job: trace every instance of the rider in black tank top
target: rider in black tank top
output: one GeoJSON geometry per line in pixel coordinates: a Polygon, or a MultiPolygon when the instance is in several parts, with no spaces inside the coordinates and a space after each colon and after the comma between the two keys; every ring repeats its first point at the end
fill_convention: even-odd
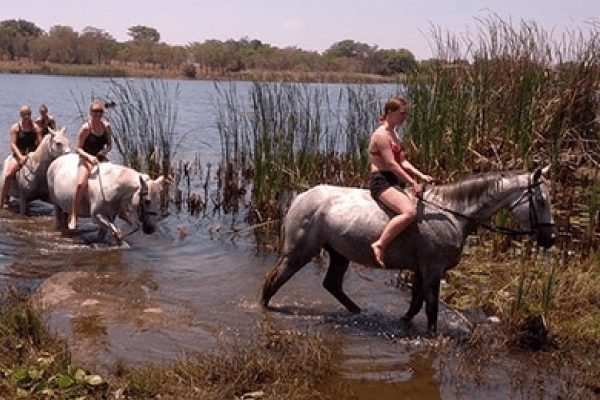
{"type": "Polygon", "coordinates": [[[33,151],[37,148],[37,133],[34,127],[30,130],[25,130],[20,122],[19,124],[19,129],[17,132],[17,137],[16,144],[20,152],[25,155],[33,151]]]}
{"type": "Polygon", "coordinates": [[[87,137],[82,147],[85,152],[89,154],[94,156],[98,156],[98,153],[105,148],[108,143],[108,137],[106,128],[103,123],[103,132],[100,134],[94,133],[91,129],[91,123],[87,126],[89,126],[90,132],[87,137]]]}
{"type": "Polygon", "coordinates": [[[107,160],[107,153],[112,149],[112,128],[109,122],[102,120],[104,112],[104,102],[95,99],[90,106],[90,120],[81,126],[76,147],[76,152],[80,157],[80,161],[78,165],[77,180],[71,211],[68,223],[69,230],[74,230],[77,225],[77,216],[82,198],[87,189],[87,182],[94,167],[98,162],[107,160]]]}

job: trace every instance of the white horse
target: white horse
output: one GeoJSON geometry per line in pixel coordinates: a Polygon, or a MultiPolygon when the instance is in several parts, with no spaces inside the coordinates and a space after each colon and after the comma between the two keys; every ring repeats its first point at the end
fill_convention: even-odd
{"type": "MultiPolygon", "coordinates": [[[[144,233],[149,234],[154,233],[160,214],[160,198],[161,194],[170,181],[161,177],[155,180],[128,167],[107,162],[102,162],[93,168],[89,179],[87,192],[84,193],[78,213],[79,217],[90,217],[100,228],[98,239],[102,240],[108,230],[118,242],[122,243],[123,235],[121,230],[115,226],[114,222],[117,216],[134,225],[141,226],[144,233]]],[[[80,158],[77,154],[69,154],[58,158],[50,165],[47,176],[50,198],[55,206],[55,211],[57,226],[60,230],[65,230],[67,225],[67,214],[71,209],[77,183],[77,175],[80,158]]]]}
{"type": "MultiPolygon", "coordinates": [[[[411,303],[403,319],[408,322],[419,312],[425,300],[429,332],[436,332],[440,282],[445,271],[458,264],[467,235],[481,225],[488,226],[492,216],[506,207],[526,230],[514,233],[534,235],[540,245],[547,248],[554,244],[556,235],[548,191],[541,179],[542,169],[532,174],[521,172],[492,173],[471,177],[457,183],[436,187],[426,191],[418,204],[416,221],[387,247],[384,258],[385,267],[392,269],[410,269],[414,271],[411,303]]],[[[275,267],[266,277],[262,290],[261,305],[266,308],[278,289],[324,248],[329,253],[330,263],[322,285],[351,312],[356,313],[362,311],[343,291],[342,282],[350,260],[365,265],[378,265],[370,246],[380,235],[391,214],[373,199],[367,190],[320,185],[296,196],[285,218],[285,239],[282,256],[275,267]]]]}
{"type": "MultiPolygon", "coordinates": [[[[23,166],[17,172],[11,183],[8,193],[11,196],[19,199],[19,212],[25,215],[30,201],[41,199],[47,202],[49,201],[48,188],[46,177],[47,170],[52,161],[63,154],[70,152],[69,142],[64,127],[62,129],[55,131],[49,128],[49,133],[45,135],[38,147],[32,152],[27,155],[27,159],[23,166]]],[[[2,176],[0,179],[0,189],[3,185],[9,160],[14,156],[12,154],[5,158],[2,176]]]]}

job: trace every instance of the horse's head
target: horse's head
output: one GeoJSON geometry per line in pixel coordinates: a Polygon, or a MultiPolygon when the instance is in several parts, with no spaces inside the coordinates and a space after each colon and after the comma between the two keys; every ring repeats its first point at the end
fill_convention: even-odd
{"type": "Polygon", "coordinates": [[[48,147],[51,158],[54,159],[62,155],[70,152],[70,146],[68,138],[65,134],[65,129],[64,127],[59,130],[54,130],[49,127],[49,133],[43,139],[49,141],[48,147]]]}
{"type": "Polygon", "coordinates": [[[140,187],[138,205],[138,218],[142,225],[142,229],[145,234],[151,234],[156,230],[156,226],[161,216],[161,193],[169,186],[171,182],[168,178],[166,179],[162,176],[154,180],[145,175],[139,175],[140,187]]]}
{"type": "Polygon", "coordinates": [[[552,213],[549,192],[544,182],[543,178],[548,174],[549,166],[543,169],[538,169],[528,177],[528,183],[521,195],[516,198],[509,208],[512,214],[522,226],[530,230],[535,237],[539,245],[545,248],[553,246],[556,240],[556,229],[552,213]]]}

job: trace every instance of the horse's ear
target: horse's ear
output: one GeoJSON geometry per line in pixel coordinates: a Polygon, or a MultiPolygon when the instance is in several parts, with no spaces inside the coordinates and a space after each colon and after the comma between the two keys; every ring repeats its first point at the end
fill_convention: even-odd
{"type": "Polygon", "coordinates": [[[536,183],[537,182],[539,181],[541,176],[542,176],[542,169],[537,167],[532,176],[532,182],[536,183]]]}
{"type": "Polygon", "coordinates": [[[173,176],[167,176],[165,177],[164,178],[163,185],[165,186],[169,186],[174,184],[175,183],[174,178],[173,176]]]}
{"type": "Polygon", "coordinates": [[[142,176],[143,175],[139,175],[140,186],[142,190],[147,192],[148,190],[148,186],[145,180],[142,176]]]}
{"type": "Polygon", "coordinates": [[[547,179],[549,178],[550,168],[552,166],[548,165],[547,166],[541,169],[541,173],[544,178],[547,179]]]}

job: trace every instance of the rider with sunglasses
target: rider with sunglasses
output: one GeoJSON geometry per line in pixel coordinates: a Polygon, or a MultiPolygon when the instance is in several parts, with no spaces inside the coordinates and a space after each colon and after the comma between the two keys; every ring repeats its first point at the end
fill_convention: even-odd
{"type": "Polygon", "coordinates": [[[98,100],[94,100],[90,107],[90,120],[84,123],[80,129],[77,142],[76,151],[80,155],[80,160],[78,168],[77,185],[73,202],[71,213],[68,224],[69,230],[75,230],[77,223],[77,214],[79,210],[81,199],[87,187],[87,182],[93,168],[100,161],[106,161],[108,152],[112,149],[112,129],[111,124],[102,119],[104,111],[104,103],[98,100]]]}

